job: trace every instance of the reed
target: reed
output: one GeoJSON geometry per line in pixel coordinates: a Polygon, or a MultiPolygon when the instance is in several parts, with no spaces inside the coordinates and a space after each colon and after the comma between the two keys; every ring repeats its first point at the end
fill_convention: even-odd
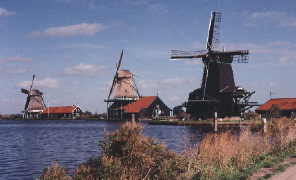
{"type": "Polygon", "coordinates": [[[263,166],[272,156],[279,156],[290,150],[295,151],[296,143],[296,133],[293,119],[282,118],[269,120],[268,131],[265,135],[253,133],[247,130],[236,133],[230,131],[213,134],[207,134],[199,145],[194,145],[190,148],[186,148],[183,153],[179,154],[167,149],[164,143],[160,143],[155,139],[149,137],[143,136],[142,132],[143,128],[142,124],[128,123],[124,124],[120,129],[112,133],[105,133],[103,140],[99,143],[101,150],[101,155],[98,157],[92,157],[87,161],[76,167],[75,172],[69,175],[68,171],[54,163],[52,167],[46,167],[40,179],[59,179],[54,177],[61,177],[61,179],[246,179],[251,176],[253,171],[263,166]]]}

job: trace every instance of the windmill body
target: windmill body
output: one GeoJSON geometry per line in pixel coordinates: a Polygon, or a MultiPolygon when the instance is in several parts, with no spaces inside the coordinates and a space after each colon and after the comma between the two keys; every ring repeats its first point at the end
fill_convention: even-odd
{"type": "Polygon", "coordinates": [[[23,113],[23,117],[26,119],[40,118],[40,114],[46,107],[46,106],[43,99],[43,93],[37,89],[32,89],[33,85],[33,80],[34,82],[35,75],[33,75],[32,83],[31,86],[30,90],[27,90],[22,88],[21,91],[22,93],[27,94],[27,98],[24,109],[23,113]]]}
{"type": "Polygon", "coordinates": [[[207,41],[206,46],[207,50],[197,51],[192,52],[172,50],[171,60],[192,59],[200,58],[204,64],[203,76],[202,77],[201,87],[195,90],[189,94],[188,102],[185,103],[188,113],[197,118],[206,118],[213,117],[215,111],[217,112],[219,117],[238,115],[244,110],[252,107],[255,103],[249,103],[248,100],[253,93],[248,92],[242,88],[235,85],[233,72],[231,64],[234,61],[241,63],[246,63],[248,60],[249,50],[221,51],[214,50],[218,47],[220,33],[219,33],[221,18],[221,12],[212,12],[210,21],[207,41]]]}
{"type": "Polygon", "coordinates": [[[130,70],[120,70],[117,76],[117,88],[116,93],[114,96],[115,99],[122,98],[137,98],[136,91],[135,93],[135,88],[134,88],[132,79],[133,75],[130,70]]]}
{"type": "Polygon", "coordinates": [[[122,107],[126,105],[130,104],[138,100],[140,96],[140,95],[134,80],[133,77],[134,76],[130,70],[119,70],[121,63],[123,55],[123,50],[121,53],[120,59],[117,66],[116,67],[116,71],[111,88],[109,92],[108,99],[103,101],[108,103],[107,104],[107,117],[111,119],[122,119],[124,113],[122,107]],[[112,95],[115,88],[116,88],[116,92],[114,96],[114,98],[111,98],[112,95]]]}

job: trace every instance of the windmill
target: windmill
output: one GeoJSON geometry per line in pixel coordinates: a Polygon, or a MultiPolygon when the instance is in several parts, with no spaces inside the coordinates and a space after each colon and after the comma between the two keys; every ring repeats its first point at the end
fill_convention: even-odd
{"type": "Polygon", "coordinates": [[[135,101],[140,97],[141,97],[135,82],[134,77],[134,76],[130,70],[119,70],[120,68],[123,56],[123,50],[122,50],[118,64],[116,64],[115,71],[116,69],[113,81],[109,92],[108,99],[104,101],[108,103],[107,104],[108,118],[122,118],[123,113],[121,108],[120,107],[131,103],[135,101]],[[116,92],[114,96],[114,99],[110,99],[111,96],[115,88],[116,86],[116,92]]]}
{"type": "Polygon", "coordinates": [[[200,58],[204,65],[201,87],[195,90],[189,94],[188,102],[186,104],[187,112],[193,116],[199,118],[204,118],[211,117],[217,111],[219,117],[231,116],[237,114],[248,106],[250,108],[247,101],[254,92],[250,93],[245,90],[242,91],[235,86],[234,78],[231,64],[234,60],[239,63],[247,63],[249,56],[249,50],[221,51],[217,51],[219,40],[219,32],[221,20],[221,12],[212,12],[210,22],[206,46],[206,50],[190,52],[173,50],[170,59],[172,60],[193,59],[200,58]],[[241,101],[241,96],[243,96],[244,102],[241,101]]]}
{"type": "Polygon", "coordinates": [[[32,81],[31,85],[30,90],[28,90],[21,88],[21,92],[25,94],[27,94],[27,98],[24,109],[24,117],[27,118],[38,118],[40,113],[46,108],[43,97],[42,98],[43,93],[40,91],[36,89],[32,89],[33,85],[33,80],[34,82],[35,75],[33,75],[32,81]]]}

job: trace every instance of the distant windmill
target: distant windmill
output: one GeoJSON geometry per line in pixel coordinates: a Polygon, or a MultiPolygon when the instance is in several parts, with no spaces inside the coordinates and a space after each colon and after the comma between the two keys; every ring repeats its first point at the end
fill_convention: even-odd
{"type": "Polygon", "coordinates": [[[36,89],[32,89],[35,76],[34,74],[33,76],[31,85],[30,90],[28,90],[21,88],[21,92],[25,94],[27,94],[27,99],[25,104],[24,111],[23,111],[26,118],[37,118],[42,111],[46,108],[43,97],[42,98],[43,93],[36,89]]]}
{"type": "Polygon", "coordinates": [[[118,112],[118,108],[135,101],[136,100],[140,97],[140,94],[136,85],[134,78],[133,79],[134,76],[130,70],[119,70],[120,68],[123,56],[123,50],[122,50],[118,64],[116,64],[116,66],[115,70],[116,70],[113,80],[112,85],[109,92],[108,99],[104,101],[107,102],[108,110],[107,108],[109,118],[122,118],[122,116],[123,112],[121,111],[118,112]],[[114,99],[110,99],[111,96],[115,88],[116,86],[116,92],[114,96],[114,99]],[[113,104],[109,105],[110,101],[113,104]]]}
{"type": "Polygon", "coordinates": [[[221,18],[221,12],[212,12],[210,21],[207,41],[206,46],[206,50],[190,52],[173,50],[171,56],[170,60],[192,59],[201,58],[204,66],[201,88],[195,90],[189,94],[187,105],[187,112],[195,117],[202,118],[211,117],[217,110],[220,117],[236,115],[237,113],[248,106],[247,101],[254,92],[250,93],[245,90],[238,89],[235,85],[231,63],[234,61],[246,63],[249,58],[249,50],[223,51],[213,50],[218,47],[219,41],[219,33],[221,18]],[[241,105],[240,99],[242,94],[245,105],[241,105]]]}

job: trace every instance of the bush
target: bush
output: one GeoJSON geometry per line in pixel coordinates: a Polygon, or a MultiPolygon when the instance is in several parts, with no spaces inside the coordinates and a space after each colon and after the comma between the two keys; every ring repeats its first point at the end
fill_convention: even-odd
{"type": "Polygon", "coordinates": [[[126,123],[118,130],[112,133],[105,133],[103,140],[99,144],[102,154],[98,157],[90,157],[87,161],[76,167],[75,172],[69,176],[67,169],[58,166],[56,161],[51,167],[46,167],[40,179],[247,179],[252,173],[252,172],[260,167],[273,165],[271,156],[282,157],[286,156],[288,151],[295,151],[296,143],[296,132],[293,119],[282,118],[280,119],[270,119],[268,127],[268,132],[263,136],[260,134],[251,134],[248,130],[238,133],[226,132],[215,134],[210,133],[205,136],[200,144],[187,149],[181,155],[167,149],[165,145],[159,143],[154,139],[142,135],[143,125],[132,123],[126,123]]]}
{"type": "Polygon", "coordinates": [[[56,160],[51,167],[47,166],[49,167],[44,168],[43,173],[40,178],[40,180],[45,180],[49,179],[62,180],[70,179],[67,175],[69,171],[68,170],[68,169],[58,166],[58,164],[56,160]]]}

